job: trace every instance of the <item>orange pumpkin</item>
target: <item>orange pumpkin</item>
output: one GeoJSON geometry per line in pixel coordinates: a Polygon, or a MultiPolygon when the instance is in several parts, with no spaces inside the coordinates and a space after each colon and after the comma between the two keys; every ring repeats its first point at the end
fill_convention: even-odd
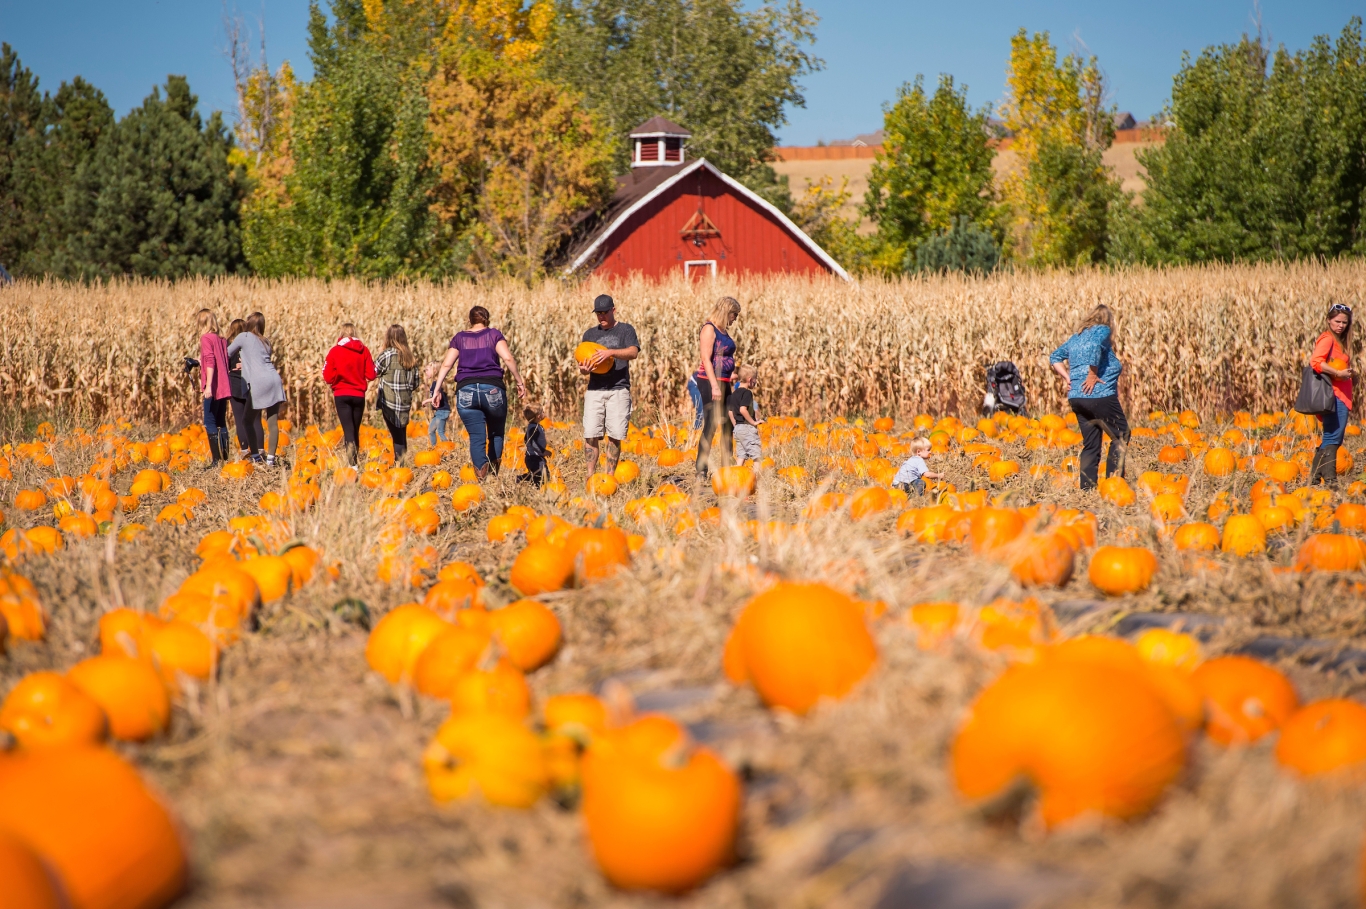
{"type": "Polygon", "coordinates": [[[289,592],[293,581],[294,569],[290,561],[280,556],[269,556],[261,555],[237,563],[238,570],[252,578],[256,583],[262,603],[270,603],[282,598],[289,592]]]}
{"type": "Polygon", "coordinates": [[[541,741],[517,719],[498,713],[452,715],[443,723],[423,755],[423,766],[431,796],[438,802],[470,797],[477,793],[492,805],[526,809],[535,804],[549,787],[550,778],[541,741]]]}
{"type": "Polygon", "coordinates": [[[558,651],[562,640],[561,623],[554,613],[542,603],[531,599],[522,599],[489,613],[490,628],[506,652],[511,663],[523,672],[532,672],[549,662],[558,651]]]}
{"type": "Polygon", "coordinates": [[[24,489],[17,492],[14,499],[14,507],[21,511],[31,511],[39,509],[45,506],[48,500],[46,494],[40,490],[24,489]]]}
{"type": "Polygon", "coordinates": [[[1198,640],[1191,635],[1162,628],[1151,628],[1144,631],[1135,641],[1135,648],[1142,659],[1151,664],[1166,666],[1188,672],[1194,669],[1202,660],[1201,646],[1198,640]]]}
{"type": "Polygon", "coordinates": [[[1253,742],[1280,727],[1297,709],[1299,701],[1293,686],[1283,673],[1254,659],[1244,656],[1233,655],[1220,657],[1203,662],[1194,672],[1192,678],[1206,702],[1208,714],[1207,734],[1211,740],[1226,746],[1253,742]]]}
{"type": "Polygon", "coordinates": [[[711,481],[712,488],[716,495],[721,496],[743,498],[753,493],[756,485],[756,479],[753,469],[747,465],[721,467],[712,474],[711,481]]]}
{"type": "Polygon", "coordinates": [[[452,578],[448,580],[440,580],[429,589],[423,601],[424,606],[446,619],[453,620],[459,610],[482,606],[479,586],[466,579],[452,578]]]}
{"type": "Polygon", "coordinates": [[[151,634],[166,623],[154,615],[127,608],[120,608],[104,614],[99,620],[99,633],[102,653],[146,658],[150,653],[149,641],[151,634]]]}
{"type": "Polygon", "coordinates": [[[618,490],[618,484],[614,476],[609,473],[598,472],[591,475],[587,481],[587,489],[591,494],[605,497],[612,496],[618,490]]]}
{"type": "Polygon", "coordinates": [[[1123,477],[1107,477],[1098,481],[1097,490],[1100,498],[1118,507],[1126,507],[1133,504],[1136,500],[1136,493],[1123,477]]]}
{"type": "Polygon", "coordinates": [[[1047,532],[1029,535],[1016,541],[1012,549],[1011,573],[1025,587],[1064,587],[1072,576],[1075,560],[1075,548],[1065,535],[1047,532]]]}
{"type": "Polygon", "coordinates": [[[1217,551],[1220,547],[1220,534],[1218,529],[1212,524],[1205,522],[1192,522],[1179,526],[1173,535],[1173,543],[1178,550],[1189,551],[1217,551]]]}
{"type": "Polygon", "coordinates": [[[641,747],[635,739],[654,739],[653,726],[663,719],[646,717],[624,728],[595,738],[583,757],[583,815],[594,860],[606,878],[619,888],[681,893],[693,889],[732,860],[743,795],[738,777],[707,749],[690,747],[680,729],[664,746],[641,747]]]}
{"type": "Polygon", "coordinates": [[[842,698],[870,671],[877,658],[877,648],[866,626],[862,608],[854,600],[825,584],[780,582],[752,599],[746,606],[732,630],[744,674],[768,706],[781,707],[800,715],[808,712],[823,697],[842,698]]]}
{"type": "Polygon", "coordinates": [[[514,560],[509,576],[509,583],[524,596],[529,596],[561,590],[572,582],[575,570],[575,556],[562,546],[554,544],[545,539],[538,539],[528,543],[514,560]]]}
{"type": "Polygon", "coordinates": [[[1333,572],[1358,570],[1366,559],[1366,547],[1358,538],[1342,534],[1320,533],[1309,536],[1299,549],[1296,560],[1297,566],[1304,569],[1333,572]]]}
{"type": "Polygon", "coordinates": [[[1223,529],[1221,547],[1224,552],[1230,552],[1242,557],[1266,552],[1266,531],[1264,525],[1253,515],[1241,514],[1243,515],[1231,515],[1227,520],[1223,529]]]}
{"type": "Polygon", "coordinates": [[[1220,447],[1209,448],[1203,458],[1203,469],[1208,476],[1217,477],[1229,476],[1237,470],[1237,455],[1231,449],[1220,447]]]}
{"type": "Polygon", "coordinates": [[[217,666],[217,648],[213,640],[197,627],[182,620],[175,620],[164,624],[150,633],[148,641],[150,656],[168,686],[177,686],[181,675],[199,681],[208,681],[217,666]]]}
{"type": "Polygon", "coordinates": [[[881,487],[874,486],[861,489],[851,497],[849,507],[851,520],[860,521],[869,518],[886,511],[892,507],[892,499],[890,493],[881,487]]]}
{"type": "Polygon", "coordinates": [[[525,519],[518,515],[505,513],[493,516],[489,521],[486,527],[486,537],[489,542],[504,542],[510,537],[523,530],[526,524],[525,519]]]}
{"type": "MultiPolygon", "coordinates": [[[[577,345],[573,355],[576,362],[582,367],[586,367],[594,355],[599,351],[608,349],[602,345],[592,342],[584,341],[577,345]]],[[[591,369],[594,374],[605,374],[613,369],[616,360],[609,357],[591,369]]]]}
{"type": "Polygon", "coordinates": [[[1281,727],[1275,753],[1279,764],[1304,776],[1315,776],[1348,768],[1359,768],[1366,760],[1366,707],[1348,699],[1328,699],[1308,704],[1291,715],[1281,727]]]}
{"type": "Polygon", "coordinates": [[[366,656],[368,666],[392,683],[409,680],[420,656],[433,639],[453,626],[430,609],[415,603],[408,603],[397,607],[384,616],[375,626],[367,639],[366,656]]]}
{"type": "Polygon", "coordinates": [[[412,675],[413,686],[421,693],[434,698],[449,699],[457,678],[476,667],[486,652],[491,640],[488,632],[461,626],[449,626],[434,637],[422,650],[415,662],[412,675]]]}
{"type": "Polygon", "coordinates": [[[1170,445],[1162,447],[1159,451],[1158,458],[1160,462],[1170,464],[1180,463],[1186,460],[1189,456],[1190,452],[1186,447],[1178,445],[1175,446],[1170,445]]]}
{"type": "Polygon", "coordinates": [[[164,731],[169,726],[171,709],[169,696],[161,678],[149,662],[128,657],[120,654],[91,657],[76,664],[68,673],[67,678],[102,708],[108,720],[110,734],[115,738],[131,741],[144,741],[164,731]]]}
{"type": "Polygon", "coordinates": [[[1156,495],[1151,504],[1151,510],[1153,517],[1159,521],[1170,523],[1181,520],[1186,514],[1184,503],[1179,494],[1167,492],[1156,495]]]}
{"type": "Polygon", "coordinates": [[[973,511],[969,520],[969,536],[973,552],[980,554],[995,550],[1016,539],[1024,530],[1024,518],[1014,509],[983,507],[973,511]]]}
{"type": "Polygon", "coordinates": [[[452,685],[450,697],[452,708],[452,715],[495,712],[504,714],[519,720],[524,718],[530,713],[531,693],[523,673],[504,658],[490,670],[470,669],[457,676],[452,685]]]}
{"type": "Polygon", "coordinates": [[[1096,550],[1091,559],[1088,576],[1092,584],[1106,594],[1113,596],[1140,592],[1149,586],[1158,566],[1157,558],[1150,550],[1140,547],[1127,547],[1105,546],[1096,550]]]}
{"type": "Polygon", "coordinates": [[[19,747],[30,750],[79,745],[97,745],[107,736],[108,724],[103,710],[97,702],[64,677],[54,672],[33,672],[23,677],[11,690],[0,707],[0,729],[13,735],[19,747]]]}
{"type": "Polygon", "coordinates": [[[7,833],[0,833],[0,882],[4,882],[5,906],[11,909],[66,909],[70,906],[63,893],[59,880],[33,850],[14,836],[7,833]]]}
{"type": "Polygon", "coordinates": [[[126,909],[167,906],[184,890],[188,872],[187,859],[178,828],[162,804],[148,792],[135,769],[107,748],[71,747],[0,755],[0,831],[23,842],[54,867],[73,906],[83,909],[126,909]]]}
{"type": "Polygon", "coordinates": [[[569,533],[565,541],[564,550],[573,561],[577,578],[581,581],[595,581],[611,577],[620,567],[630,565],[630,549],[627,535],[618,528],[612,527],[597,528],[578,528],[569,533]]]}
{"type": "Polygon", "coordinates": [[[1024,776],[1040,790],[1039,813],[1049,828],[1091,811],[1120,819],[1138,816],[1151,809],[1185,766],[1185,739],[1167,703],[1138,673],[1101,662],[1049,659],[1037,664],[1012,667],[979,695],[952,745],[951,768],[956,787],[964,797],[975,800],[996,796],[1024,776]]]}

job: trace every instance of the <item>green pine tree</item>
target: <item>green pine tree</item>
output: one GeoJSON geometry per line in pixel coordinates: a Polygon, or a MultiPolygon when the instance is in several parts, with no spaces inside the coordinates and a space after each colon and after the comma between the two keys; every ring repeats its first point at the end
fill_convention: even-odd
{"type": "Polygon", "coordinates": [[[41,168],[43,140],[46,124],[46,111],[36,78],[24,67],[9,44],[0,46],[0,261],[13,275],[25,274],[27,262],[39,240],[43,215],[40,198],[33,198],[31,173],[41,168]]]}
{"type": "MultiPolygon", "coordinates": [[[[175,278],[190,275],[219,275],[241,271],[245,264],[241,252],[238,210],[245,191],[243,172],[228,163],[232,140],[217,111],[205,123],[197,110],[197,100],[183,76],[168,76],[164,95],[156,88],[144,103],[102,134],[93,153],[77,169],[62,211],[66,236],[64,245],[54,256],[53,270],[71,277],[96,278],[129,275],[175,278]]],[[[81,130],[73,119],[73,135],[81,130]]]]}
{"type": "Polygon", "coordinates": [[[913,260],[907,259],[905,270],[937,273],[956,272],[983,275],[993,272],[1000,262],[1001,248],[995,236],[970,220],[967,216],[959,216],[948,230],[930,237],[916,248],[913,260]]]}

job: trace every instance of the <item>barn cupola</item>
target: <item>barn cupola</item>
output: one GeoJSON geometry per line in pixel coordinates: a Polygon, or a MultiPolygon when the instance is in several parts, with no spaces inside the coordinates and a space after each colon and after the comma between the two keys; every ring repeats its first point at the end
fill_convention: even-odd
{"type": "Polygon", "coordinates": [[[630,132],[633,149],[632,167],[671,166],[683,163],[685,159],[684,141],[693,135],[685,129],[657,115],[630,132]]]}

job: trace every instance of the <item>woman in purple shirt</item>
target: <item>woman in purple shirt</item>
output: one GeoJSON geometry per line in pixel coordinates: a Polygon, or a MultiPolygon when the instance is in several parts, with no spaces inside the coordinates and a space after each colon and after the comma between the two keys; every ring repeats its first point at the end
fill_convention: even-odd
{"type": "Polygon", "coordinates": [[[469,311],[469,329],[455,334],[432,387],[431,407],[435,407],[446,376],[454,367],[456,381],[455,408],[469,435],[471,459],[477,476],[482,480],[490,470],[496,473],[501,462],[508,405],[504,377],[504,366],[512,373],[520,397],[526,398],[527,390],[505,336],[500,331],[490,328],[488,309],[477,305],[469,311]]]}

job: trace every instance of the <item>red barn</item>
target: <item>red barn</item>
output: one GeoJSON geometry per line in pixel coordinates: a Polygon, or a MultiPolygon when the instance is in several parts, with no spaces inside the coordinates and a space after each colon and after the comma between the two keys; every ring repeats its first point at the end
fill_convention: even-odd
{"type": "Polygon", "coordinates": [[[589,218],[577,229],[568,249],[566,274],[583,273],[626,276],[633,273],[659,278],[681,273],[691,276],[743,273],[835,274],[849,281],[844,269],[776,207],[702,158],[687,162],[684,143],[691,133],[661,117],[654,117],[631,133],[633,157],[631,173],[617,179],[617,189],[609,205],[589,218]]]}

